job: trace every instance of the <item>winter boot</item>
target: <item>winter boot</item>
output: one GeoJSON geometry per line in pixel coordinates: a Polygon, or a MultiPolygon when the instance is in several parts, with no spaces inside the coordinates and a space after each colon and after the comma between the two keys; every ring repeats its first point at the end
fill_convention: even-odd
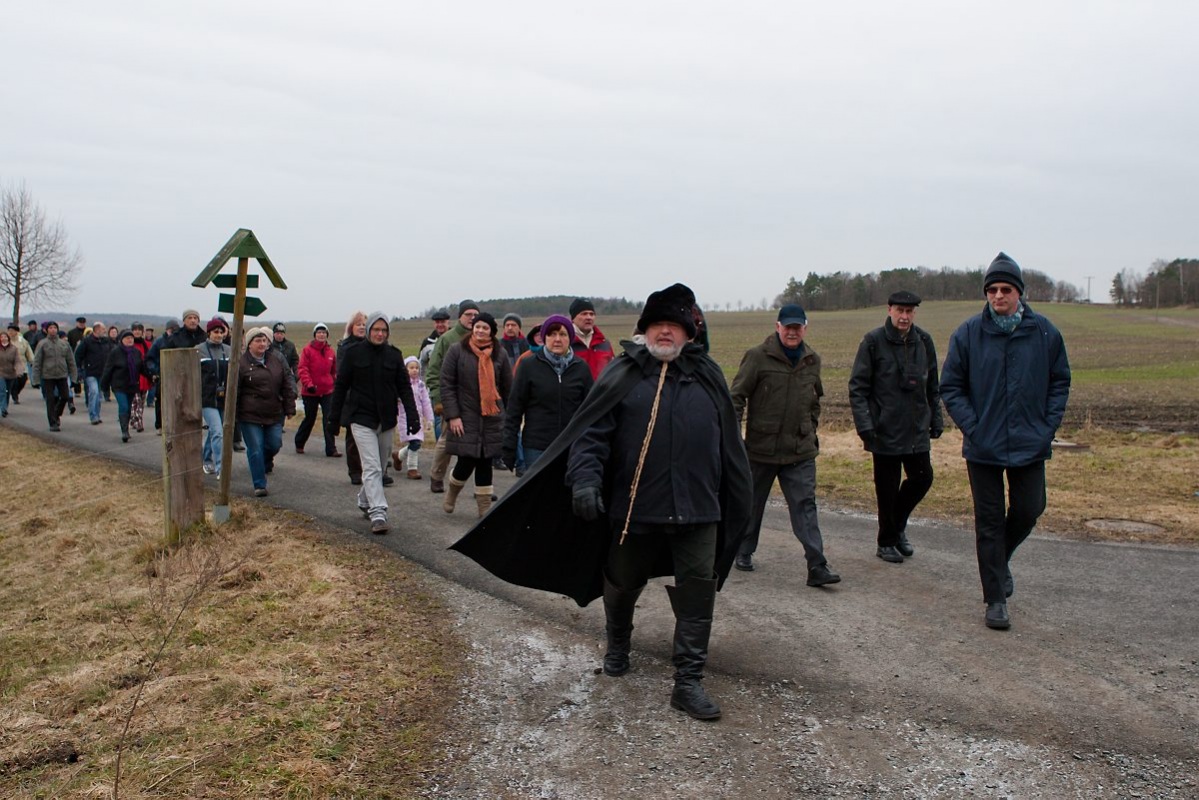
{"type": "Polygon", "coordinates": [[[614,677],[624,675],[630,668],[631,635],[634,628],[633,623],[636,602],[644,588],[644,584],[633,590],[625,590],[612,584],[605,572],[603,597],[606,620],[607,650],[603,662],[603,670],[605,674],[614,677]]]}
{"type": "Polygon", "coordinates": [[[690,579],[678,585],[666,587],[676,619],[672,661],[675,666],[674,685],[670,705],[699,720],[713,720],[721,717],[721,710],[708,696],[701,685],[707,655],[717,583],[715,579],[690,579]]]}
{"type": "Polygon", "coordinates": [[[448,486],[443,504],[443,510],[447,513],[453,513],[455,508],[457,498],[465,484],[465,481],[459,481],[450,474],[448,477],[448,486]]]}
{"type": "Polygon", "coordinates": [[[123,443],[127,443],[130,438],[129,432],[130,418],[130,414],[119,414],[119,423],[121,431],[121,439],[123,443]]]}
{"type": "Polygon", "coordinates": [[[481,517],[490,509],[493,501],[493,486],[476,486],[475,491],[475,495],[478,511],[478,516],[481,517]]]}

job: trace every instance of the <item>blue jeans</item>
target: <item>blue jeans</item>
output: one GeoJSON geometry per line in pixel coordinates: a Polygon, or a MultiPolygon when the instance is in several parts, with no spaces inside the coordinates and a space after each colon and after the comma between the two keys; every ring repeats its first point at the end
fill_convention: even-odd
{"type": "Polygon", "coordinates": [[[93,421],[99,420],[102,402],[102,395],[100,389],[100,381],[98,377],[89,375],[85,377],[86,395],[89,419],[93,421]]]}
{"type": "Polygon", "coordinates": [[[16,379],[0,379],[0,413],[7,412],[9,401],[9,397],[16,379]]]}
{"type": "Polygon", "coordinates": [[[204,440],[202,457],[203,463],[213,467],[217,470],[221,469],[223,445],[223,410],[218,408],[202,407],[202,416],[204,423],[208,429],[204,440]]]}
{"type": "Polygon", "coordinates": [[[441,437],[441,433],[443,420],[441,415],[434,415],[434,426],[435,440],[439,440],[441,437]]]}
{"type": "Polygon", "coordinates": [[[524,461],[524,465],[523,469],[531,469],[544,452],[544,450],[525,447],[523,453],[524,461]]]}
{"type": "Polygon", "coordinates": [[[268,425],[244,422],[238,423],[246,449],[247,461],[255,489],[267,489],[266,466],[267,462],[273,462],[274,456],[281,450],[283,423],[279,422],[268,425]]]}

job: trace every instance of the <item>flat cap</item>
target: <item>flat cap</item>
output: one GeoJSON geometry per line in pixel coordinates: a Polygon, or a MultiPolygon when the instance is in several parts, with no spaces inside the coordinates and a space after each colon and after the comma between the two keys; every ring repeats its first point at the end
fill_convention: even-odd
{"type": "Polygon", "coordinates": [[[890,295],[887,302],[889,306],[919,306],[921,302],[921,298],[914,293],[906,290],[901,290],[895,292],[890,295]]]}

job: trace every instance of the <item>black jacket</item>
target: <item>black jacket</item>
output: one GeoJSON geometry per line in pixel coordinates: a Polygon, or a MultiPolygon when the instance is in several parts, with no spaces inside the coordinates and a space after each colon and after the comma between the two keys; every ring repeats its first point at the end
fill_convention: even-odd
{"type": "Polygon", "coordinates": [[[74,355],[81,376],[100,377],[104,370],[110,353],[114,348],[119,349],[118,345],[107,337],[97,337],[89,333],[80,342],[75,348],[74,355]]]}
{"type": "Polygon", "coordinates": [[[139,391],[139,377],[145,373],[145,366],[141,351],[135,347],[131,348],[133,354],[136,374],[130,375],[128,362],[124,348],[119,345],[109,348],[104,367],[99,375],[101,390],[132,394],[139,391]]]}
{"type": "Polygon", "coordinates": [[[200,360],[201,388],[202,407],[224,410],[225,404],[225,392],[227,385],[231,354],[231,347],[225,344],[217,345],[207,342],[196,347],[200,360]]]}
{"type": "Polygon", "coordinates": [[[859,347],[849,381],[849,396],[856,430],[863,438],[867,451],[882,455],[902,455],[930,451],[930,437],[939,437],[944,429],[935,348],[931,336],[915,325],[905,339],[887,318],[884,326],[867,333],[859,347]]]}
{"type": "Polygon", "coordinates": [[[167,338],[165,342],[159,346],[159,350],[170,349],[174,349],[193,348],[207,340],[207,334],[203,327],[197,327],[194,331],[190,331],[185,327],[181,327],[177,331],[167,338]]]}
{"type": "MultiPolygon", "coordinates": [[[[563,481],[571,443],[619,404],[644,379],[647,354],[644,346],[624,341],[625,352],[606,367],[572,421],[517,484],[452,548],[470,557],[498,577],[513,584],[567,595],[583,607],[602,594],[604,565],[611,542],[611,522],[606,514],[589,523],[573,515],[571,490],[563,481]]],[[[719,367],[697,345],[687,345],[679,361],[708,393],[719,412],[721,479],[716,568],[718,581],[722,586],[752,519],[750,470],[725,379],[719,367]]],[[[650,570],[653,576],[674,574],[668,551],[650,570]]]]}
{"type": "Polygon", "coordinates": [[[420,422],[402,352],[389,344],[375,345],[363,339],[356,343],[339,349],[337,375],[334,385],[330,417],[336,424],[347,427],[355,423],[373,429],[390,430],[396,427],[398,415],[397,401],[403,402],[410,432],[420,432],[420,422]]]}
{"type": "Polygon", "coordinates": [[[293,342],[286,338],[279,342],[274,341],[273,337],[269,348],[280,354],[287,364],[289,369],[294,377],[296,375],[299,361],[299,354],[293,342]]]}
{"type": "Polygon", "coordinates": [[[541,351],[522,360],[517,368],[512,389],[505,412],[503,453],[514,458],[523,423],[523,445],[532,449],[545,450],[568,424],[594,384],[588,365],[580,358],[572,358],[560,378],[541,351]]]}

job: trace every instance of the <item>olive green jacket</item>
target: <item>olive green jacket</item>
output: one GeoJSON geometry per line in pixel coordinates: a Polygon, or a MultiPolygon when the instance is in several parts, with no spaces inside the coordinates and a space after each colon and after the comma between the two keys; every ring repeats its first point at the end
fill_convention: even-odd
{"type": "Polygon", "coordinates": [[[469,333],[469,329],[464,326],[459,321],[452,328],[438,338],[429,359],[428,368],[424,378],[431,402],[435,405],[441,404],[440,392],[441,376],[441,369],[446,353],[452,345],[459,342],[469,333]]]}
{"type": "Polygon", "coordinates": [[[824,393],[820,374],[821,360],[806,342],[802,346],[802,354],[795,366],[791,365],[776,334],[772,333],[762,344],[747,351],[743,357],[731,389],[733,404],[739,420],[745,420],[745,446],[751,461],[775,464],[790,464],[817,457],[819,449],[817,430],[820,412],[820,399],[824,393]]]}

